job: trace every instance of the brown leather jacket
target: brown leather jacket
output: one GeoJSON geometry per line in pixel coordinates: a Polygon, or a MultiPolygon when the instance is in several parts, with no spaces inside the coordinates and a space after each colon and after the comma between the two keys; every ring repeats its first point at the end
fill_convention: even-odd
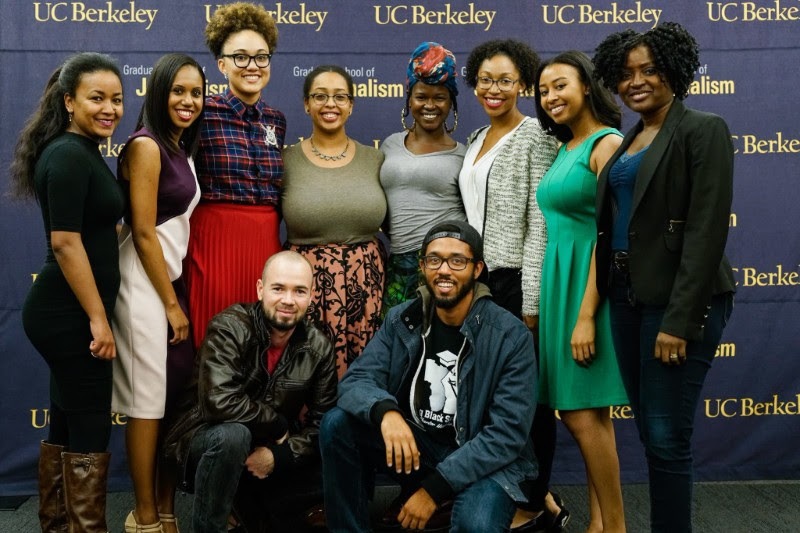
{"type": "Polygon", "coordinates": [[[251,429],[253,446],[268,446],[274,451],[276,468],[285,467],[287,463],[304,464],[319,458],[317,439],[322,415],[336,404],[337,378],[333,348],[329,340],[308,321],[298,324],[273,374],[269,375],[265,367],[265,352],[270,342],[270,334],[260,301],[252,304],[236,304],[219,313],[209,324],[206,337],[201,347],[193,378],[168,421],[163,450],[164,458],[177,463],[186,490],[191,490],[191,481],[184,478],[191,440],[197,430],[204,426],[227,422],[239,422],[251,429]],[[289,436],[285,445],[274,445],[288,430],[289,436]],[[305,406],[307,410],[301,421],[300,414],[305,406]]]}

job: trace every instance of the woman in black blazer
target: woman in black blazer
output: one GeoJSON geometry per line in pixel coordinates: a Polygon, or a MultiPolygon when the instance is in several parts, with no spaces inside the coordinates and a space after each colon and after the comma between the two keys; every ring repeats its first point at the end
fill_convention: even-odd
{"type": "Polygon", "coordinates": [[[731,310],[734,285],[731,268],[724,254],[732,196],[733,150],[729,129],[721,117],[689,109],[682,103],[699,63],[697,43],[678,23],[664,23],[643,34],[628,30],[610,35],[598,46],[594,61],[597,75],[606,87],[620,95],[623,103],[641,117],[599,176],[597,200],[598,237],[596,255],[598,291],[610,297],[612,331],[620,368],[649,464],[652,532],[691,532],[692,457],[690,440],[700,391],[731,310]]]}

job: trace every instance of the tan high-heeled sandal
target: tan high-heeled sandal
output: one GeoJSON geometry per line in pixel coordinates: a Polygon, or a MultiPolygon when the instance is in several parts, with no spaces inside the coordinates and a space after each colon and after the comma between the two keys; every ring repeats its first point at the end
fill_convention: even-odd
{"type": "Polygon", "coordinates": [[[167,523],[174,524],[176,531],[179,531],[177,517],[173,514],[159,513],[159,518],[162,523],[167,523]]]}
{"type": "Polygon", "coordinates": [[[124,526],[126,533],[163,533],[162,525],[161,521],[152,524],[142,525],[138,523],[133,510],[127,515],[124,526]]]}

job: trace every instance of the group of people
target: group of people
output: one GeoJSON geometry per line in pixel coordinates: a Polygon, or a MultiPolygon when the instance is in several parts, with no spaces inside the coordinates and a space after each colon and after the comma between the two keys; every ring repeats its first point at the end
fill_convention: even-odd
{"type": "Polygon", "coordinates": [[[569,518],[564,502],[548,489],[556,439],[556,409],[586,462],[591,532],[625,532],[619,464],[609,406],[631,404],[649,465],[652,531],[691,532],[692,426],[700,390],[732,307],[733,279],[724,253],[732,195],[733,148],[724,120],[682,104],[699,62],[696,40],[676,23],[663,23],[642,34],[629,29],[606,37],[592,58],[572,50],[543,62],[527,44],[513,39],[485,41],[469,53],[464,77],[489,120],[462,144],[451,137],[457,126],[459,86],[454,55],[439,43],[424,42],[410,55],[401,130],[373,149],[348,136],[345,127],[354,107],[354,84],[346,69],[333,65],[316,66],[304,80],[302,103],[312,122],[309,136],[284,150],[286,120],[262,98],[277,44],[276,24],[262,6],[238,2],[217,9],[205,29],[206,41],[229,85],[223,94],[206,97],[204,69],[186,54],[166,54],[154,66],[136,127],[119,157],[116,179],[96,147],[113,133],[124,111],[120,71],[110,57],[95,53],[76,53],[54,72],[16,147],[10,175],[18,193],[39,201],[46,231],[48,256],[22,308],[25,333],[50,367],[50,426],[38,463],[42,531],[106,531],[105,500],[111,410],[128,415],[126,446],[136,504],[124,522],[126,533],[176,532],[173,497],[177,486],[194,493],[193,531],[293,531],[315,518],[309,510],[322,490],[325,523],[330,531],[370,531],[369,500],[377,471],[396,478],[402,491],[379,525],[412,529],[450,528],[454,531],[561,531],[569,518]],[[624,137],[615,93],[640,120],[624,137]],[[537,119],[522,112],[519,99],[533,96],[537,119]]]}

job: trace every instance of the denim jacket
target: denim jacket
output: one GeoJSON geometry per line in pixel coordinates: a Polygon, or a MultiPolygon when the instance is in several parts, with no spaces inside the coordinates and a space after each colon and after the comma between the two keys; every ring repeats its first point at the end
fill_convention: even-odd
{"type": "MultiPolygon", "coordinates": [[[[460,330],[469,344],[459,360],[457,407],[454,423],[458,448],[436,466],[436,471],[456,494],[487,475],[501,485],[512,499],[522,502],[527,501],[519,485],[522,481],[536,479],[537,468],[529,435],[536,404],[537,371],[532,336],[521,321],[491,301],[489,289],[478,282],[470,310],[460,330]]],[[[412,368],[412,363],[419,352],[434,309],[429,291],[422,286],[419,290],[420,297],[393,308],[389,313],[384,324],[362,354],[350,367],[340,383],[338,406],[368,424],[372,424],[372,410],[378,403],[389,401],[397,402],[396,395],[412,368]]]]}

